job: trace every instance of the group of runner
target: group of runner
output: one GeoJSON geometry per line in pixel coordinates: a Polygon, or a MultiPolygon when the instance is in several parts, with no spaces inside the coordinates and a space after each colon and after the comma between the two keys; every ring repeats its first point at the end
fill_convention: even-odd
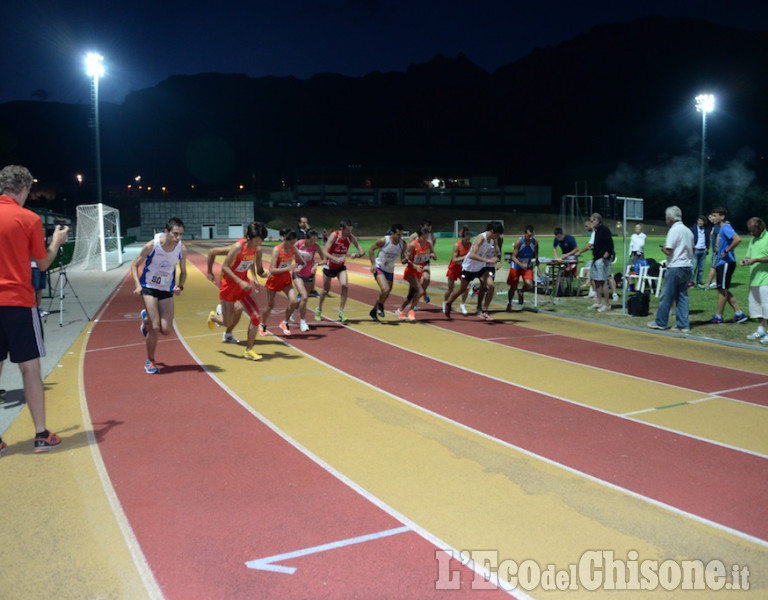
{"type": "MultiPolygon", "coordinates": [[[[298,317],[300,330],[305,333],[310,329],[306,316],[308,298],[314,295],[315,270],[322,265],[323,285],[314,317],[317,322],[323,320],[323,306],[335,278],[341,287],[337,321],[346,322],[345,306],[348,295],[347,258],[361,258],[366,255],[353,233],[353,223],[344,219],[323,245],[318,243],[318,234],[302,217],[298,229],[286,228],[280,232],[281,242],[273,247],[269,271],[265,271],[262,261],[262,245],[268,234],[263,223],[253,222],[247,226],[244,237],[229,245],[210,249],[207,258],[207,278],[215,282],[213,267],[218,256],[222,257],[218,306],[207,317],[208,328],[223,327],[222,342],[240,344],[233,332],[244,312],[249,316],[249,323],[244,357],[253,361],[263,358],[254,349],[256,335],[267,336],[267,324],[274,307],[275,296],[282,292],[288,300],[285,317],[277,324],[283,335],[291,336],[291,323],[298,317]],[[265,279],[267,301],[262,314],[255,297],[261,288],[257,276],[265,279]],[[353,245],[357,253],[348,252],[353,245]]],[[[132,264],[135,292],[144,299],[144,308],[141,312],[141,332],[146,337],[147,357],[144,367],[147,374],[159,373],[155,358],[158,335],[168,335],[172,328],[174,308],[173,297],[182,292],[186,278],[186,250],[181,240],[184,232],[184,223],[174,216],[167,223],[164,232],[156,234],[142,249],[132,264]]],[[[402,224],[393,224],[386,235],[376,240],[367,252],[371,271],[381,290],[369,315],[375,322],[385,317],[385,304],[392,290],[397,260],[405,266],[403,278],[409,285],[408,294],[395,312],[400,320],[415,321],[419,300],[429,302],[430,262],[437,259],[431,223],[425,220],[407,240],[402,224]]],[[[487,311],[494,292],[494,276],[501,259],[502,224],[494,222],[473,239],[468,227],[464,227],[453,247],[447,273],[448,288],[444,295],[443,312],[450,319],[453,302],[461,296],[460,309],[463,314],[469,314],[466,305],[470,284],[477,279],[478,291],[478,313],[483,319],[494,320],[487,311]]]]}

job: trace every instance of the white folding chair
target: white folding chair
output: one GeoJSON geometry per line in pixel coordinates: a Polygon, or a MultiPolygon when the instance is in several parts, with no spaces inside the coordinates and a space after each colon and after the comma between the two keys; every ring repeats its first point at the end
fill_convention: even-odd
{"type": "Polygon", "coordinates": [[[639,291],[644,292],[646,283],[647,283],[652,293],[658,298],[660,295],[663,278],[666,270],[666,266],[660,265],[659,270],[659,274],[656,276],[649,276],[647,272],[649,267],[644,267],[645,271],[644,275],[641,276],[639,287],[639,291]]]}

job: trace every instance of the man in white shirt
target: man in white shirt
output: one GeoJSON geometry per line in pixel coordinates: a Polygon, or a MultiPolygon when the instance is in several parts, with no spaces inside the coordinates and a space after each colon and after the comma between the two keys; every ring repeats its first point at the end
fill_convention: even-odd
{"type": "Polygon", "coordinates": [[[703,282],[703,277],[709,246],[709,229],[707,226],[707,218],[704,216],[699,216],[695,225],[691,229],[694,241],[694,254],[692,272],[691,287],[694,283],[700,288],[705,289],[703,282]]]}
{"type": "Polygon", "coordinates": [[[663,287],[655,321],[648,323],[648,328],[664,330],[668,328],[669,311],[674,300],[676,305],[676,326],[674,330],[684,333],[690,333],[689,316],[688,283],[691,279],[693,255],[693,232],[682,223],[682,214],[680,208],[676,206],[667,207],[665,212],[666,222],[670,227],[662,250],[667,257],[667,267],[663,282],[663,287]]]}

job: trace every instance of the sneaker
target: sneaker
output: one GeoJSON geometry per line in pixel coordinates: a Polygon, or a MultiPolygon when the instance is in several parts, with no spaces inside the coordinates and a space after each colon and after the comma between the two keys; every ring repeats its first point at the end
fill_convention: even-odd
{"type": "Polygon", "coordinates": [[[48,311],[41,309],[39,311],[39,316],[42,318],[44,318],[50,315],[50,314],[48,311]]]}
{"type": "Polygon", "coordinates": [[[225,332],[222,336],[222,340],[224,343],[228,343],[239,344],[240,342],[241,341],[237,338],[231,333],[229,333],[225,332]]]}
{"type": "Polygon", "coordinates": [[[340,311],[338,314],[338,321],[343,323],[348,321],[349,320],[345,313],[340,311]]]}
{"type": "Polygon", "coordinates": [[[659,330],[666,330],[667,328],[660,325],[659,325],[654,321],[655,322],[651,322],[647,323],[647,327],[652,329],[659,330]]]}
{"type": "Polygon", "coordinates": [[[408,321],[414,321],[416,320],[414,308],[408,312],[408,321]]]}
{"type": "Polygon", "coordinates": [[[215,321],[213,320],[216,315],[215,311],[210,311],[207,321],[207,325],[209,329],[210,330],[214,330],[216,325],[215,321]]]}
{"type": "Polygon", "coordinates": [[[492,321],[495,319],[486,311],[482,311],[480,315],[481,318],[487,321],[492,321]]]}
{"type": "Polygon", "coordinates": [[[722,324],[723,320],[722,316],[718,315],[714,315],[713,318],[708,321],[709,324],[722,324]]]}
{"type": "Polygon", "coordinates": [[[513,311],[512,306],[512,304],[508,302],[506,305],[506,312],[511,312],[513,311]]]}
{"type": "Polygon", "coordinates": [[[424,302],[426,303],[430,303],[430,296],[427,294],[425,294],[424,298],[424,302]]]}
{"type": "Polygon", "coordinates": [[[593,290],[588,293],[587,298],[596,298],[596,292],[593,290]]]}
{"type": "Polygon", "coordinates": [[[398,316],[399,320],[404,320],[406,317],[405,312],[401,310],[398,309],[396,312],[397,316],[398,316]]]}
{"type": "Polygon", "coordinates": [[[588,307],[588,310],[596,310],[602,307],[602,304],[600,303],[595,303],[588,307]]]}
{"type": "Polygon", "coordinates": [[[288,325],[285,321],[280,321],[279,323],[279,327],[284,336],[290,336],[291,332],[288,325]]]}
{"type": "Polygon", "coordinates": [[[379,321],[376,307],[375,307],[369,312],[369,316],[373,319],[372,320],[377,322],[379,321]]]}
{"type": "Polygon", "coordinates": [[[322,321],[322,313],[320,308],[319,307],[315,309],[315,321],[318,322],[322,321]]]}
{"type": "Polygon", "coordinates": [[[463,315],[467,315],[468,313],[468,311],[466,305],[462,303],[460,303],[459,308],[463,315]]]}
{"type": "Polygon", "coordinates": [[[377,307],[378,315],[381,318],[385,318],[386,314],[385,312],[384,305],[380,303],[379,303],[377,307]]]}
{"type": "Polygon", "coordinates": [[[613,293],[612,296],[612,301],[619,301],[619,295],[617,293],[613,293]]]}
{"type": "Polygon", "coordinates": [[[7,445],[5,442],[0,439],[0,456],[2,456],[7,450],[7,445]]]}
{"type": "Polygon", "coordinates": [[[268,335],[268,332],[264,323],[261,323],[258,328],[258,332],[260,336],[264,336],[268,335]]]}
{"type": "Polygon", "coordinates": [[[675,327],[671,329],[671,331],[679,333],[687,334],[690,333],[690,329],[688,328],[681,328],[675,327]]]}
{"type": "Polygon", "coordinates": [[[718,283],[714,282],[708,285],[709,289],[715,289],[717,288],[717,284],[718,283]]]}
{"type": "Polygon", "coordinates": [[[450,303],[446,303],[444,307],[443,312],[446,317],[446,318],[451,319],[451,312],[452,308],[450,303]]]}
{"type": "Polygon", "coordinates": [[[217,304],[216,308],[215,313],[217,316],[221,316],[223,311],[222,310],[222,306],[221,304],[217,304]]]}
{"type": "Polygon", "coordinates": [[[140,315],[141,320],[140,331],[145,338],[148,334],[148,317],[146,309],[142,309],[140,315]]]}
{"type": "Polygon", "coordinates": [[[759,340],[759,343],[763,345],[768,345],[768,336],[765,336],[759,340]]]}
{"type": "Polygon", "coordinates": [[[301,321],[300,319],[300,331],[302,332],[306,332],[310,331],[309,325],[308,325],[306,321],[302,319],[301,321]]]}
{"type": "Polygon", "coordinates": [[[157,374],[159,371],[154,362],[148,359],[145,362],[144,368],[146,373],[149,374],[157,374]]]}
{"type": "Polygon", "coordinates": [[[735,315],[732,320],[733,323],[739,324],[744,323],[749,320],[749,318],[745,313],[741,312],[736,314],[735,315]]]}
{"type": "Polygon", "coordinates": [[[296,311],[292,312],[288,318],[288,321],[292,323],[295,323],[296,319],[296,315],[295,312],[296,311]]]}
{"type": "Polygon", "coordinates": [[[263,359],[262,355],[258,354],[254,349],[246,349],[244,353],[244,358],[251,360],[257,361],[263,359]]]}
{"type": "Polygon", "coordinates": [[[47,437],[35,437],[34,442],[34,453],[40,453],[47,452],[51,449],[61,444],[61,440],[59,436],[53,433],[49,433],[47,437]]]}
{"type": "Polygon", "coordinates": [[[699,284],[697,285],[698,289],[705,290],[709,288],[703,284],[699,284]]]}
{"type": "Polygon", "coordinates": [[[609,305],[601,305],[597,310],[597,312],[603,313],[611,310],[611,306],[609,305]]]}
{"type": "Polygon", "coordinates": [[[746,336],[747,341],[748,340],[759,340],[765,338],[766,334],[767,333],[763,332],[755,331],[755,332],[751,334],[746,336]]]}

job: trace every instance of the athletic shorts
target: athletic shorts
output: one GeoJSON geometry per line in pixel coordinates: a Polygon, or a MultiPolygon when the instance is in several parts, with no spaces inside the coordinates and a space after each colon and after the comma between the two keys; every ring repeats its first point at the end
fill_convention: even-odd
{"type": "Polygon", "coordinates": [[[34,307],[0,306],[0,361],[6,359],[9,355],[12,363],[21,363],[45,356],[45,350],[43,340],[43,328],[38,309],[34,307]]]}
{"type": "Polygon", "coordinates": [[[281,292],[292,285],[292,276],[291,272],[286,272],[276,275],[270,275],[267,279],[265,286],[268,290],[276,292],[281,292]]]}
{"type": "Polygon", "coordinates": [[[404,272],[403,278],[407,281],[411,277],[416,277],[417,280],[421,281],[423,276],[423,272],[415,268],[410,265],[406,265],[404,272]]]}
{"type": "Polygon", "coordinates": [[[446,275],[447,279],[452,280],[450,281],[455,281],[459,279],[461,275],[461,263],[451,263],[448,267],[446,275]]]}
{"type": "Polygon", "coordinates": [[[590,278],[594,281],[607,281],[612,275],[612,262],[604,258],[594,260],[590,268],[590,278]]]}
{"type": "Polygon", "coordinates": [[[489,272],[492,278],[496,277],[495,276],[495,267],[486,266],[482,268],[478,271],[471,271],[461,270],[461,276],[462,280],[469,282],[476,278],[481,279],[489,272]]]}
{"type": "Polygon", "coordinates": [[[36,267],[32,267],[32,284],[35,290],[42,290],[46,289],[46,272],[42,271],[36,267]]]}
{"type": "Polygon", "coordinates": [[[222,277],[222,281],[219,293],[219,299],[223,301],[234,302],[241,300],[250,293],[243,290],[238,283],[233,281],[227,277],[222,277]]]}
{"type": "Polygon", "coordinates": [[[717,289],[728,290],[730,287],[732,275],[735,270],[736,264],[735,262],[727,262],[721,264],[716,267],[716,279],[717,289]]]}
{"type": "Polygon", "coordinates": [[[336,278],[341,272],[346,271],[346,265],[343,265],[338,268],[332,269],[325,267],[323,269],[323,274],[330,278],[336,278]]]}
{"type": "Polygon", "coordinates": [[[307,284],[314,283],[314,278],[315,280],[314,274],[306,275],[308,276],[301,275],[298,273],[294,273],[293,275],[293,279],[296,280],[301,280],[307,284]]]}
{"type": "Polygon", "coordinates": [[[394,280],[394,273],[392,272],[388,272],[380,268],[376,267],[376,272],[374,276],[375,278],[379,275],[383,275],[388,282],[393,282],[394,280]]]}
{"type": "Polygon", "coordinates": [[[533,271],[530,267],[524,270],[520,269],[510,268],[507,278],[507,285],[517,287],[521,274],[524,281],[533,281],[533,271]]]}
{"type": "Polygon", "coordinates": [[[173,297],[174,293],[170,291],[162,290],[156,290],[158,289],[144,287],[142,290],[142,295],[146,295],[154,297],[160,300],[164,300],[173,297]]]}

